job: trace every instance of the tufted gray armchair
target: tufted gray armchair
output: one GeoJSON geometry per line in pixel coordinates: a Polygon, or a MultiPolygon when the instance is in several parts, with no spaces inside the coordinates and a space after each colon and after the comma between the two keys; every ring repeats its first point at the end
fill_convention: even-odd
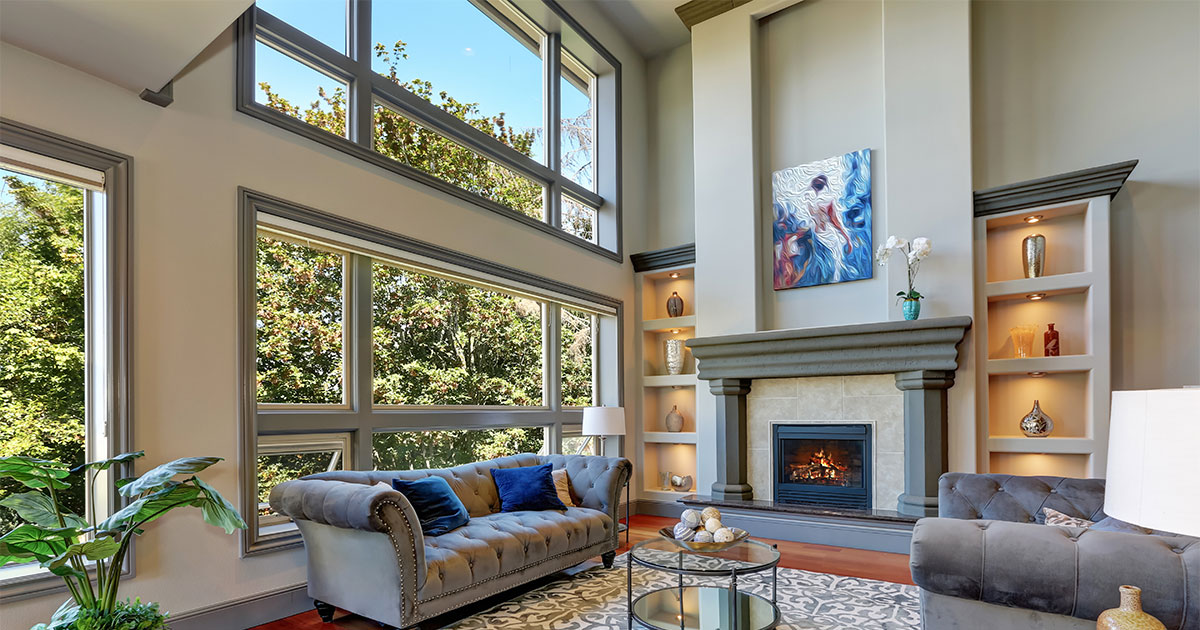
{"type": "Polygon", "coordinates": [[[335,606],[392,626],[405,627],[575,565],[599,554],[610,568],[618,541],[617,517],[620,493],[633,469],[628,459],[575,455],[548,455],[522,454],[444,469],[407,471],[338,471],[323,473],[280,484],[270,493],[271,508],[295,520],[304,539],[308,557],[308,591],[324,621],[330,621],[335,606]],[[540,465],[549,462],[555,470],[566,468],[576,506],[563,511],[500,512],[500,500],[489,469],[540,465]],[[437,537],[423,537],[416,514],[404,495],[389,488],[392,478],[413,480],[435,475],[446,479],[471,516],[469,524],[437,537]]]}
{"type": "Polygon", "coordinates": [[[1103,520],[1104,480],[983,474],[947,473],[939,481],[939,518],[921,519],[914,528],[910,560],[914,582],[921,588],[922,621],[924,630],[1026,630],[1092,630],[1100,613],[1119,605],[1118,586],[1129,583],[1143,589],[1144,610],[1159,618],[1169,630],[1200,630],[1200,539],[1158,532],[1147,534],[1045,526],[1042,507],[1094,521],[1103,520]]]}

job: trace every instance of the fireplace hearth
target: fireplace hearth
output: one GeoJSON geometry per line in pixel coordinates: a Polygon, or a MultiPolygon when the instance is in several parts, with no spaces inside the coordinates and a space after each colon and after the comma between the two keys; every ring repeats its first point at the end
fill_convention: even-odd
{"type": "Polygon", "coordinates": [[[872,509],[872,442],[871,425],[813,424],[808,425],[774,425],[773,432],[774,499],[778,502],[843,508],[872,509]]]}

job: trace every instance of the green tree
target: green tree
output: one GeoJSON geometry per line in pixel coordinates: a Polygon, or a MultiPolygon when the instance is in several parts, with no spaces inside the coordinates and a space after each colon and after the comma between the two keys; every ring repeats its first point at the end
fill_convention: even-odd
{"type": "MultiPolygon", "coordinates": [[[[84,205],[82,189],[1,171],[3,183],[0,192],[0,457],[18,455],[82,464],[84,457],[85,432],[84,205]]],[[[72,486],[63,497],[64,504],[83,514],[84,496],[82,487],[72,486]]],[[[0,507],[0,531],[8,531],[18,523],[15,513],[0,507]]],[[[19,491],[20,484],[8,479],[0,481],[0,498],[19,491]]]]}

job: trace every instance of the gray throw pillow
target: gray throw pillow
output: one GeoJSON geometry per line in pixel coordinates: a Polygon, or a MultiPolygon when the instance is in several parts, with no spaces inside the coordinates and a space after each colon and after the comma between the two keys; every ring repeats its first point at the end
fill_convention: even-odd
{"type": "Polygon", "coordinates": [[[1151,530],[1115,518],[1107,515],[1105,518],[1090,526],[1090,530],[1140,534],[1150,534],[1151,530]]]}

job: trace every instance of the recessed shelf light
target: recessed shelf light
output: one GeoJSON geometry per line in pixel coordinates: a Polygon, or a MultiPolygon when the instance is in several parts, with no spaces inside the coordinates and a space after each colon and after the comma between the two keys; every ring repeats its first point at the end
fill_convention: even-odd
{"type": "Polygon", "coordinates": [[[1032,215],[1025,218],[1024,221],[1029,224],[1034,224],[1039,222],[1043,219],[1043,215],[1032,215]]]}
{"type": "Polygon", "coordinates": [[[680,278],[681,273],[677,272],[671,272],[668,276],[672,279],[676,279],[680,278]]]}
{"type": "Polygon", "coordinates": [[[1032,293],[1025,296],[1031,301],[1036,301],[1044,299],[1048,295],[1045,293],[1032,293]]]}
{"type": "Polygon", "coordinates": [[[677,334],[681,332],[681,329],[677,329],[677,328],[675,329],[671,329],[671,331],[669,331],[673,334],[677,334]]]}
{"type": "Polygon", "coordinates": [[[1041,378],[1046,376],[1046,372],[1042,371],[1034,371],[1030,372],[1027,372],[1027,375],[1034,378],[1041,378]]]}

